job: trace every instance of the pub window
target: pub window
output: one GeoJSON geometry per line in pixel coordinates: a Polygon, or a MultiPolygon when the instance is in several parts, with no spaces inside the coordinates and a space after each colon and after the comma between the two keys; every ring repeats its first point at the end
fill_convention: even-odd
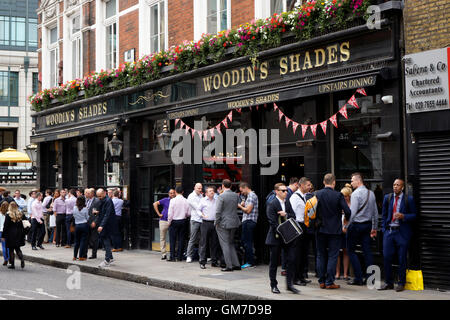
{"type": "Polygon", "coordinates": [[[230,8],[229,4],[229,0],[207,0],[207,33],[214,34],[221,31],[228,29],[231,25],[231,15],[229,12],[230,8]]]}
{"type": "Polygon", "coordinates": [[[117,68],[118,64],[117,45],[117,22],[116,18],[117,10],[117,5],[116,0],[110,0],[106,2],[105,9],[105,16],[106,38],[106,68],[111,69],[117,68]]]}
{"type": "Polygon", "coordinates": [[[165,13],[166,11],[166,1],[159,1],[151,5],[150,10],[150,52],[158,52],[166,49],[166,33],[167,35],[166,28],[167,26],[165,13]]]}
{"type": "Polygon", "coordinates": [[[284,12],[291,11],[293,10],[295,6],[301,5],[302,1],[300,0],[270,0],[270,15],[272,15],[275,13],[280,13],[284,12]]]}
{"type": "Polygon", "coordinates": [[[50,60],[50,77],[49,86],[51,87],[55,87],[58,83],[57,79],[58,61],[58,31],[56,26],[49,30],[49,36],[50,40],[48,48],[49,52],[50,60]]]}
{"type": "Polygon", "coordinates": [[[0,104],[5,105],[18,106],[18,85],[19,87],[18,80],[18,72],[0,71],[0,104]]]}

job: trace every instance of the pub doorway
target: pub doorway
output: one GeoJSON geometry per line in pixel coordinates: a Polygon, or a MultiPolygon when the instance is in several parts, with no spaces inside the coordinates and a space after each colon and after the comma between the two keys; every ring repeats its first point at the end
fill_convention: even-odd
{"type": "Polygon", "coordinates": [[[148,250],[160,250],[159,237],[159,218],[153,208],[153,203],[163,198],[168,196],[168,190],[174,186],[174,166],[170,165],[164,166],[150,166],[138,168],[138,179],[139,183],[138,192],[139,196],[138,203],[138,217],[137,221],[138,235],[138,248],[148,250]]]}

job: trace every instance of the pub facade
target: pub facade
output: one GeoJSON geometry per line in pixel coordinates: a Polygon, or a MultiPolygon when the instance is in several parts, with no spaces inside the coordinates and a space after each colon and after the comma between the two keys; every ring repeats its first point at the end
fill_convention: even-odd
{"type": "MultiPolygon", "coordinates": [[[[401,7],[394,2],[380,4],[382,20],[379,28],[369,29],[365,23],[355,24],[343,30],[319,35],[309,40],[299,42],[287,35],[279,47],[259,52],[256,62],[246,57],[233,58],[232,54],[224,61],[179,74],[171,74],[168,66],[162,78],[142,85],[127,88],[53,107],[36,113],[36,130],[31,140],[38,145],[38,183],[41,189],[71,187],[119,187],[124,189],[130,205],[128,248],[159,250],[158,218],[152,207],[153,202],[166,196],[169,187],[183,185],[187,197],[196,182],[218,186],[223,178],[230,178],[235,188],[242,181],[248,182],[259,197],[259,219],[255,233],[255,248],[258,263],[267,263],[269,255],[263,243],[268,227],[265,213],[265,197],[277,182],[288,182],[291,177],[310,177],[316,189],[321,189],[324,173],[332,172],[336,175],[339,189],[350,182],[352,172],[358,171],[364,174],[368,186],[375,192],[381,216],[383,193],[392,192],[392,181],[403,174],[402,113],[402,77],[399,45],[401,30],[401,7]],[[275,143],[278,147],[278,172],[263,176],[261,169],[271,165],[266,162],[250,163],[249,156],[254,148],[249,137],[242,145],[226,134],[226,128],[270,132],[278,129],[279,140],[256,141],[258,152],[262,149],[272,150],[275,143]],[[172,156],[178,144],[190,139],[191,157],[182,163],[174,163],[172,156]],[[224,151],[211,154],[213,161],[203,154],[197,155],[213,141],[220,141],[224,151]],[[112,156],[109,146],[114,134],[124,143],[119,157],[112,156]],[[181,128],[186,135],[175,142],[175,130],[181,128]],[[168,133],[172,135],[172,143],[164,143],[168,133]],[[392,102],[382,98],[392,96],[392,102]],[[303,133],[301,124],[307,128],[303,133]]],[[[381,253],[381,240],[379,236],[372,246],[378,257],[381,253]]]]}

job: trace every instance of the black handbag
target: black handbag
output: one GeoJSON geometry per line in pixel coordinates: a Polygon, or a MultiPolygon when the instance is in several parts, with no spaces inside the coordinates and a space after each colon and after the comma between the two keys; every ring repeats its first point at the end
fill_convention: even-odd
{"type": "Polygon", "coordinates": [[[281,236],[282,237],[285,244],[288,244],[294,240],[298,237],[303,233],[303,231],[301,227],[295,219],[291,218],[289,218],[284,222],[279,225],[276,230],[281,236]]]}

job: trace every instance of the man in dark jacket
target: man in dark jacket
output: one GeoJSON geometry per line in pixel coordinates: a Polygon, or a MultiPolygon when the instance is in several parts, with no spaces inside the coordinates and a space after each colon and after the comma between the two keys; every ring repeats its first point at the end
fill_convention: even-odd
{"type": "Polygon", "coordinates": [[[105,249],[105,260],[99,266],[100,268],[109,267],[112,262],[114,262],[111,249],[112,245],[111,240],[111,233],[113,229],[113,220],[115,213],[114,206],[112,201],[107,195],[105,189],[97,189],[97,196],[101,202],[100,208],[96,219],[95,224],[98,228],[99,237],[103,244],[105,249]]]}
{"type": "Polygon", "coordinates": [[[317,210],[317,219],[319,219],[319,228],[317,234],[317,265],[319,276],[320,289],[337,289],[341,286],[334,284],[335,278],[336,266],[342,239],[342,213],[344,212],[346,221],[350,219],[351,213],[350,209],[346,203],[343,194],[334,190],[336,183],[336,179],[333,174],[329,173],[324,176],[323,181],[325,188],[316,193],[318,201],[317,210]]]}
{"type": "Polygon", "coordinates": [[[91,257],[90,255],[89,259],[97,259],[97,251],[99,244],[99,237],[97,229],[99,227],[95,223],[97,215],[94,212],[94,210],[98,211],[101,205],[101,201],[95,197],[95,191],[94,187],[89,189],[85,189],[86,206],[88,209],[89,218],[88,222],[89,228],[89,233],[88,237],[89,241],[89,245],[91,246],[92,250],[91,257]]]}
{"type": "Polygon", "coordinates": [[[284,248],[287,255],[287,290],[296,293],[301,292],[293,286],[293,281],[295,269],[295,245],[296,241],[293,241],[288,244],[284,243],[281,237],[276,230],[279,225],[280,224],[290,218],[295,219],[295,214],[291,206],[289,201],[286,201],[287,195],[287,187],[282,183],[277,183],[274,188],[276,195],[275,199],[272,200],[267,207],[266,212],[269,224],[269,229],[266,238],[265,244],[270,247],[270,259],[269,272],[270,284],[272,293],[280,294],[280,290],[276,287],[278,283],[276,277],[278,262],[282,248],[284,248]]]}

